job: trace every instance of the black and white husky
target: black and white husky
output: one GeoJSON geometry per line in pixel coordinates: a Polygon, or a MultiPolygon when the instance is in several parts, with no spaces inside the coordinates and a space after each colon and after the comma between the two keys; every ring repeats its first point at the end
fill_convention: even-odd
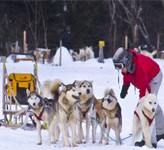
{"type": "Polygon", "coordinates": [[[27,91],[26,91],[28,99],[27,99],[29,104],[30,110],[31,111],[33,112],[35,120],[38,133],[38,140],[37,144],[40,145],[42,144],[41,127],[41,121],[42,121],[48,125],[48,143],[50,146],[51,142],[51,137],[53,137],[52,143],[56,143],[57,139],[58,141],[59,131],[57,121],[57,102],[51,99],[47,99],[42,97],[36,92],[35,91],[31,92],[27,89],[27,91]]]}

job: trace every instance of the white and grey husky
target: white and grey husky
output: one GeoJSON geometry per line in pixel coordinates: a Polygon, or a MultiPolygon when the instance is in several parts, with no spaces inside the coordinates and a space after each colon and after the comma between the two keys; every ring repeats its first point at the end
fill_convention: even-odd
{"type": "Polygon", "coordinates": [[[83,121],[85,121],[86,122],[85,139],[84,143],[87,143],[89,140],[90,124],[92,127],[92,143],[94,143],[96,142],[95,129],[96,124],[92,117],[95,117],[96,113],[95,114],[94,103],[94,99],[93,88],[92,81],[89,81],[86,80],[82,81],[76,81],[76,86],[79,90],[81,94],[80,97],[80,101],[77,107],[78,109],[78,123],[77,121],[78,127],[78,139],[79,143],[80,143],[84,142],[82,141],[84,137],[82,125],[83,121]]]}

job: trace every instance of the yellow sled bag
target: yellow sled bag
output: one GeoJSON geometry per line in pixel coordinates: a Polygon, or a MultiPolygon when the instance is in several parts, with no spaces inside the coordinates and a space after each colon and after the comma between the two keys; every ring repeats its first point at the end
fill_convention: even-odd
{"type": "MultiPolygon", "coordinates": [[[[26,89],[30,89],[28,90],[33,91],[35,90],[35,79],[34,75],[30,74],[18,73],[11,73],[9,76],[9,83],[7,85],[7,94],[8,96],[12,96],[11,92],[11,88],[13,92],[13,96],[15,96],[15,97],[19,103],[23,105],[23,104],[26,105],[27,103],[26,89]]],[[[12,101],[14,102],[14,98],[12,101]]]]}

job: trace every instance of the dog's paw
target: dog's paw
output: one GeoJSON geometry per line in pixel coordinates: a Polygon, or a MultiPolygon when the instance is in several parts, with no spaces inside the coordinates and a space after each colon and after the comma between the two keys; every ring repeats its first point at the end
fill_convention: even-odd
{"type": "Polygon", "coordinates": [[[52,141],[51,144],[56,144],[56,141],[52,141]]]}
{"type": "Polygon", "coordinates": [[[76,142],[79,144],[82,144],[82,141],[81,140],[76,142]]]}
{"type": "Polygon", "coordinates": [[[123,143],[119,142],[116,142],[116,145],[121,145],[123,143]]]}
{"type": "Polygon", "coordinates": [[[72,147],[78,147],[78,145],[76,144],[72,144],[72,147]]]}
{"type": "Polygon", "coordinates": [[[69,144],[65,144],[62,146],[67,147],[71,147],[71,144],[67,143],[69,144]]]}
{"type": "Polygon", "coordinates": [[[38,142],[37,145],[42,145],[42,142],[38,142]]]}
{"type": "Polygon", "coordinates": [[[95,141],[94,139],[92,142],[93,144],[97,142],[95,141]]]}
{"type": "Polygon", "coordinates": [[[117,140],[119,141],[116,141],[116,145],[120,145],[123,144],[121,140],[117,140]]]}

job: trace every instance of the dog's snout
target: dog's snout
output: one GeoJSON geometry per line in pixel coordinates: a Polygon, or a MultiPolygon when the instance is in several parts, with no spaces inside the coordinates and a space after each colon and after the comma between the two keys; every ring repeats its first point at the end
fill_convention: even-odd
{"type": "Polygon", "coordinates": [[[90,94],[90,89],[87,89],[86,93],[89,94],[90,94]]]}
{"type": "Polygon", "coordinates": [[[152,112],[155,112],[155,109],[153,107],[152,112]]]}
{"type": "Polygon", "coordinates": [[[37,104],[33,103],[33,107],[34,106],[37,104]]]}
{"type": "Polygon", "coordinates": [[[108,103],[111,103],[112,102],[111,99],[107,99],[108,103]]]}
{"type": "Polygon", "coordinates": [[[79,97],[81,94],[81,92],[79,92],[79,97]]]}

